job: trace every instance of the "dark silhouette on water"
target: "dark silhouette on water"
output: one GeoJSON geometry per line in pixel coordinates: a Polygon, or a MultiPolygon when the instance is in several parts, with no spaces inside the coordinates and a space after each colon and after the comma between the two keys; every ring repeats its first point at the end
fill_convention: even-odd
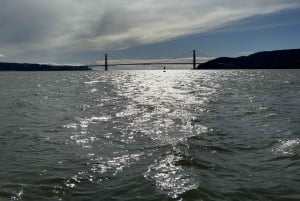
{"type": "Polygon", "coordinates": [[[0,71],[82,71],[93,70],[87,66],[80,66],[62,65],[54,65],[40,64],[36,64],[18,63],[4,63],[0,62],[0,71]]]}
{"type": "Polygon", "coordinates": [[[166,69],[164,65],[163,70],[163,72],[166,72],[166,69]]]}
{"type": "Polygon", "coordinates": [[[199,65],[198,65],[197,69],[300,69],[300,49],[292,49],[288,50],[284,50],[268,51],[255,53],[248,56],[243,56],[235,58],[223,57],[218,58],[199,65]]]}

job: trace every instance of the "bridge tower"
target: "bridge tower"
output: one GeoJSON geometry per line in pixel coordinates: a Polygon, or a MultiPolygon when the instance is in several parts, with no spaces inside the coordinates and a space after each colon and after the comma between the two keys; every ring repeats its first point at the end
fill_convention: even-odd
{"type": "Polygon", "coordinates": [[[105,57],[105,71],[109,70],[108,69],[108,57],[106,52],[105,57]]]}
{"type": "Polygon", "coordinates": [[[193,69],[196,69],[196,50],[193,50],[193,69]]]}

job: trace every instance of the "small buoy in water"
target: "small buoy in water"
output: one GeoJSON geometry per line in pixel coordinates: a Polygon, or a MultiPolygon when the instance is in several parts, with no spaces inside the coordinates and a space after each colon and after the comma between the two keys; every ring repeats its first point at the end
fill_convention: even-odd
{"type": "Polygon", "coordinates": [[[163,70],[163,72],[166,72],[166,69],[164,65],[163,70]]]}

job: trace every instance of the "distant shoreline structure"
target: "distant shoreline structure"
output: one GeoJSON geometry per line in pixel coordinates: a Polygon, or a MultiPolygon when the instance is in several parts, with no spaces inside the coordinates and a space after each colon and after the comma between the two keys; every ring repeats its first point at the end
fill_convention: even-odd
{"type": "MultiPolygon", "coordinates": [[[[285,50],[279,50],[259,52],[245,56],[238,57],[234,58],[228,57],[221,57],[199,64],[196,69],[199,70],[204,69],[202,70],[217,69],[223,70],[230,69],[300,69],[300,49],[289,49],[285,50]]],[[[59,65],[43,64],[21,63],[0,62],[0,71],[91,71],[93,70],[92,66],[103,66],[101,65],[59,65]]],[[[147,63],[142,63],[140,64],[134,64],[137,65],[142,65],[147,63]]],[[[134,65],[132,64],[121,64],[124,65],[134,65]]],[[[116,64],[111,64],[112,67],[116,64]]],[[[167,64],[165,63],[158,63],[161,64],[167,64]]]]}
{"type": "Polygon", "coordinates": [[[259,52],[245,56],[238,57],[234,58],[226,57],[220,57],[206,62],[198,65],[197,70],[206,69],[300,69],[300,49],[288,49],[286,50],[279,50],[259,52]]]}
{"type": "Polygon", "coordinates": [[[92,70],[89,66],[81,65],[76,66],[74,65],[58,65],[40,64],[21,63],[12,63],[0,62],[0,71],[87,71],[92,70]]]}

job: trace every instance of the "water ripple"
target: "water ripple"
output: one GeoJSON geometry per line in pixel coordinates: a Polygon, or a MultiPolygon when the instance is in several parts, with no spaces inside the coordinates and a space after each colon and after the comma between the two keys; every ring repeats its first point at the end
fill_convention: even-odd
{"type": "Polygon", "coordinates": [[[299,200],[299,120],[299,71],[231,71],[169,71],[165,73],[161,71],[57,72],[0,73],[0,107],[1,111],[0,140],[0,200],[130,200],[287,200],[299,200]]]}

